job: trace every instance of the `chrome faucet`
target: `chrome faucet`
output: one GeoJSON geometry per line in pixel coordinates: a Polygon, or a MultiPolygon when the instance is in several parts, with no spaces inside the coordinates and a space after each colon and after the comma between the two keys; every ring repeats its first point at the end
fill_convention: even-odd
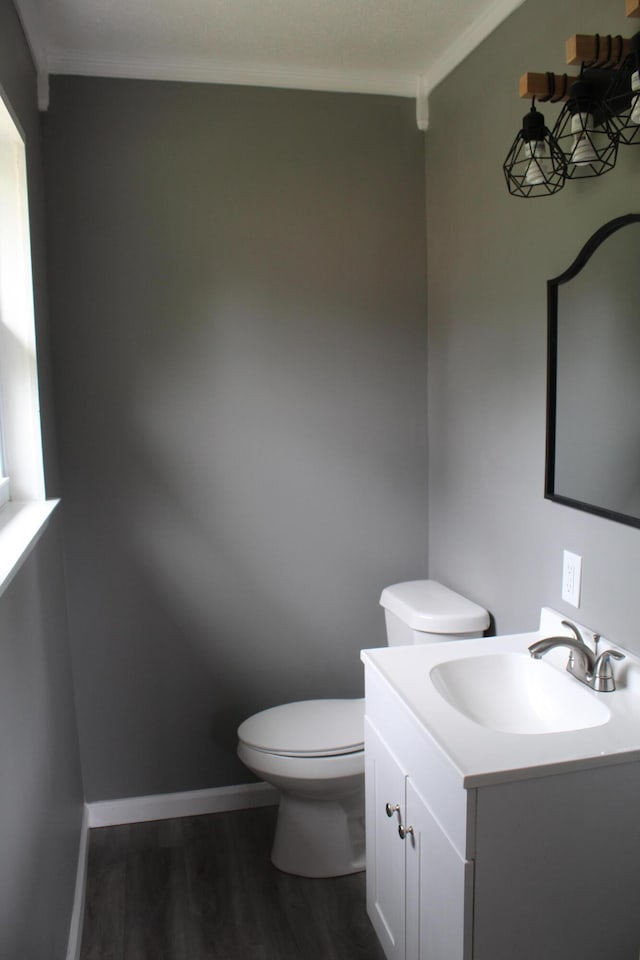
{"type": "Polygon", "coordinates": [[[611,659],[620,660],[624,659],[624,655],[614,650],[606,650],[596,658],[595,653],[585,644],[577,627],[569,621],[563,620],[562,624],[572,630],[575,636],[556,636],[542,639],[533,643],[528,649],[533,658],[538,659],[551,650],[561,646],[569,648],[570,653],[566,668],[568,672],[578,680],[598,692],[611,692],[615,690],[615,681],[611,664],[611,659]]]}

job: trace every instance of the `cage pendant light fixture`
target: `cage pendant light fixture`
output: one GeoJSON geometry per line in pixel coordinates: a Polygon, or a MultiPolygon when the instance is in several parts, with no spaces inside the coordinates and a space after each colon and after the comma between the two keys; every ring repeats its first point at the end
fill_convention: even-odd
{"type": "Polygon", "coordinates": [[[572,85],[569,97],[558,118],[552,134],[565,157],[567,179],[577,179],[601,176],[614,168],[617,159],[618,139],[603,104],[602,96],[598,89],[602,84],[602,75],[595,71],[582,71],[578,80],[572,85]]]}
{"type": "Polygon", "coordinates": [[[544,116],[535,108],[535,98],[533,98],[530,111],[523,119],[521,129],[516,136],[503,165],[503,170],[509,191],[512,195],[527,198],[556,194],[564,186],[566,178],[566,162],[561,149],[545,124],[544,116]]]}
{"type": "MultiPolygon", "coordinates": [[[[532,197],[557,193],[568,180],[599,177],[613,169],[616,164],[619,146],[640,144],[640,31],[632,37],[576,33],[565,42],[566,65],[580,67],[580,75],[528,72],[520,76],[519,93],[521,98],[533,99],[531,115],[525,119],[503,166],[509,192],[515,196],[532,197]],[[564,105],[550,134],[535,110],[535,99],[553,104],[563,101],[564,105]],[[562,155],[562,161],[555,159],[557,149],[562,155]]],[[[640,0],[626,0],[626,17],[640,18],[640,0]]]]}
{"type": "Polygon", "coordinates": [[[620,143],[627,145],[640,144],[640,31],[631,38],[631,50],[619,69],[615,71],[612,83],[604,98],[604,105],[610,125],[620,143]]]}

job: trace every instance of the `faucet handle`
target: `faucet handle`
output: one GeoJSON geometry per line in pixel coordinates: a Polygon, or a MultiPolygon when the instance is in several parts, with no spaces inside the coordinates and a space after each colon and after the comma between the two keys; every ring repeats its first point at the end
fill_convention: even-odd
{"type": "Polygon", "coordinates": [[[625,659],[625,655],[615,650],[605,650],[596,660],[593,672],[593,690],[600,692],[612,692],[616,689],[613,671],[611,663],[611,658],[619,661],[625,659]]]}
{"type": "Polygon", "coordinates": [[[584,643],[582,635],[580,631],[576,625],[567,619],[562,619],[561,624],[569,628],[572,632],[576,638],[579,643],[584,643]]]}

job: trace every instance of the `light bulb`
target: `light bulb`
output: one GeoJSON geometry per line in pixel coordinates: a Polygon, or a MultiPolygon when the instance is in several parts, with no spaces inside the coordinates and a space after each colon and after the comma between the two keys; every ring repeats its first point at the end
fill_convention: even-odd
{"type": "Polygon", "coordinates": [[[593,115],[586,113],[577,113],[572,116],[571,123],[571,132],[574,136],[572,149],[569,161],[577,165],[582,166],[595,162],[599,159],[589,138],[586,134],[594,132],[594,124],[593,115]]]}
{"type": "Polygon", "coordinates": [[[640,71],[636,71],[632,74],[631,81],[631,88],[635,95],[632,100],[632,108],[630,116],[630,121],[636,125],[640,125],[640,71]]]}
{"type": "Polygon", "coordinates": [[[549,160],[544,140],[534,140],[525,142],[524,152],[526,158],[529,162],[526,168],[524,181],[529,186],[533,186],[544,184],[548,179],[551,173],[549,165],[549,160]]]}

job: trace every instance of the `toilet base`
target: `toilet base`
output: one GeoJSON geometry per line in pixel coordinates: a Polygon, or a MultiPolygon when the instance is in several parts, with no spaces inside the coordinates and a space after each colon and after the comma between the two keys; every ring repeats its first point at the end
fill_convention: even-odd
{"type": "Polygon", "coordinates": [[[298,876],[315,878],[338,876],[365,870],[364,785],[364,750],[340,755],[309,757],[276,755],[257,750],[240,741],[238,745],[238,755],[244,764],[259,777],[277,788],[281,798],[271,859],[278,869],[298,876]]]}
{"type": "Polygon", "coordinates": [[[338,800],[316,799],[282,792],[274,841],[271,856],[272,863],[281,871],[303,877],[318,878],[344,875],[363,871],[365,867],[364,791],[363,785],[338,800]]]}

